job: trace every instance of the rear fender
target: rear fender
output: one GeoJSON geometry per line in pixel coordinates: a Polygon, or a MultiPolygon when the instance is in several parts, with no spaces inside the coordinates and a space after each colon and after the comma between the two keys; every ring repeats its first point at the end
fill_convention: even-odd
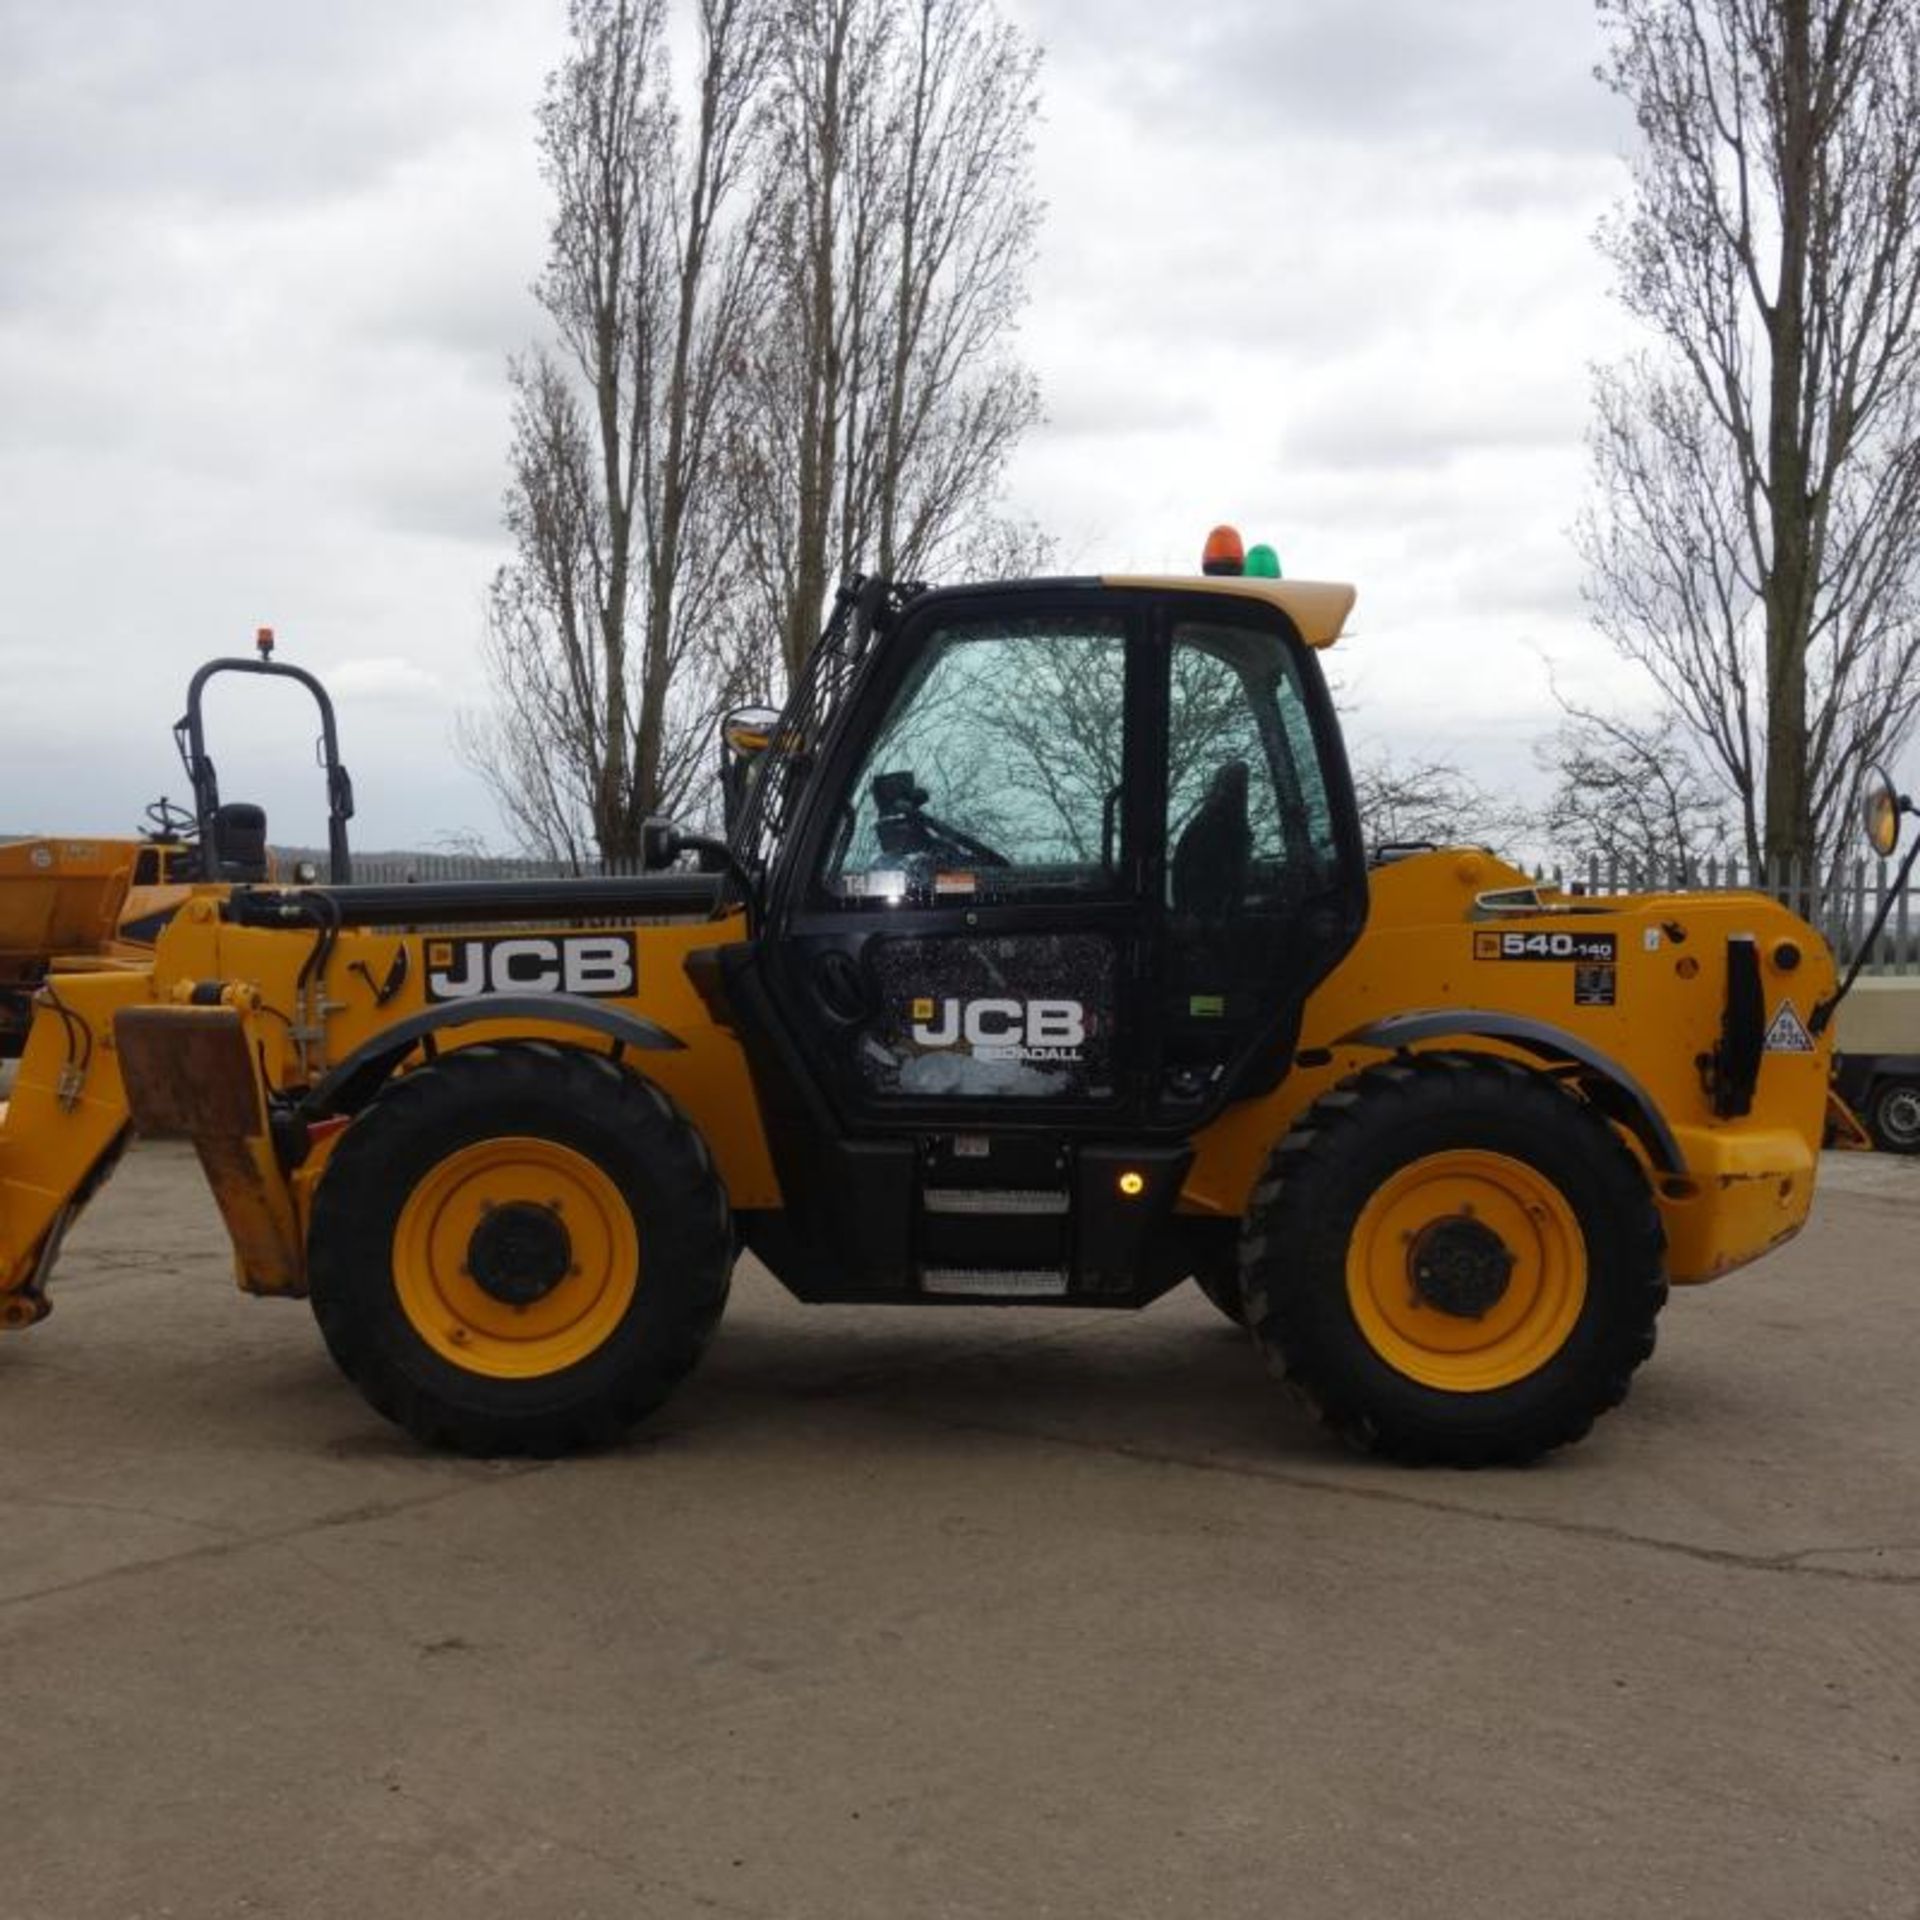
{"type": "Polygon", "coordinates": [[[382,1029],[323,1075],[299,1103],[294,1118],[305,1125],[358,1112],[417,1047],[431,1051],[438,1036],[463,1026],[522,1022],[573,1029],[606,1037],[620,1048],[660,1051],[685,1049],[680,1039],[651,1020],[581,996],[545,993],[483,996],[430,1007],[382,1029]]]}

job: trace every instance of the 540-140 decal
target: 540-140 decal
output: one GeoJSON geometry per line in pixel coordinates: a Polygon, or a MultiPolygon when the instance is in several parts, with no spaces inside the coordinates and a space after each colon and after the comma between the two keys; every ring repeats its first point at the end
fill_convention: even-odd
{"type": "Polygon", "coordinates": [[[1551,961],[1601,965],[1615,964],[1618,956],[1618,943],[1615,934],[1568,931],[1536,932],[1504,931],[1475,931],[1474,938],[1475,960],[1508,961],[1551,961]]]}

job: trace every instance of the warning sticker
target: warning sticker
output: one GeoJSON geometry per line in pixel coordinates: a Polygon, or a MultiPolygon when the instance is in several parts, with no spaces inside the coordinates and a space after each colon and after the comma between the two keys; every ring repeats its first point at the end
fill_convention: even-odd
{"type": "Polygon", "coordinates": [[[1765,1051],[1772,1053],[1811,1053],[1815,1051],[1815,1043],[1790,999],[1782,1002],[1774,1016],[1765,1038],[1765,1051]]]}
{"type": "Polygon", "coordinates": [[[1617,1003],[1617,967],[1609,964],[1576,965],[1574,972],[1574,1002],[1576,1006],[1611,1007],[1617,1003]]]}

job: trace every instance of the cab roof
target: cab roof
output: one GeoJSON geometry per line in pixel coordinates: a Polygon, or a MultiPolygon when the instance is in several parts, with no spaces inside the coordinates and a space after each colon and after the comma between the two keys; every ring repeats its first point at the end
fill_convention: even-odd
{"type": "Polygon", "coordinates": [[[1178,576],[1104,576],[1099,583],[1106,588],[1214,594],[1265,601],[1285,614],[1307,644],[1318,649],[1330,646],[1338,639],[1357,597],[1355,588],[1345,583],[1224,575],[1178,576]]]}

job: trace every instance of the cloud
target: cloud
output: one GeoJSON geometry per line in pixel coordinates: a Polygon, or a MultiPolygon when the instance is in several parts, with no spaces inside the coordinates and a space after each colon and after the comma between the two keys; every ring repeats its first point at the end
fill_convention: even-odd
{"type": "Polygon", "coordinates": [[[1277,544],[1290,573],[1354,579],[1362,596],[1350,638],[1336,653],[1362,728],[1396,734],[1409,752],[1440,740],[1485,753],[1504,779],[1534,780],[1529,744],[1557,718],[1539,649],[1580,661],[1603,686],[1622,674],[1583,618],[1578,560],[1566,536],[1584,495],[1589,366],[1618,352],[1625,333],[1590,235],[1625,180],[1616,157],[1631,128],[1590,74],[1601,45],[1588,0],[1365,0],[1335,9],[1234,0],[1173,12],[1144,0],[1028,0],[1022,15],[1048,43],[1048,112],[1035,155],[1051,211],[1027,336],[1050,395],[1061,382],[1070,398],[1015,462],[1018,499],[1060,535],[1065,565],[1191,565],[1205,527],[1224,517],[1277,544]]]}
{"type": "MultiPolygon", "coordinates": [[[[546,215],[530,115],[565,28],[558,0],[338,0],[324,8],[263,7],[240,0],[94,0],[66,7],[0,0],[0,164],[15,189],[0,200],[0,578],[0,823],[122,830],[175,773],[166,731],[193,665],[275,623],[285,653],[333,679],[369,846],[492,821],[490,801],[447,744],[454,706],[476,700],[484,585],[506,550],[498,519],[510,422],[505,357],[532,335],[546,215]]],[[[1227,516],[1277,543],[1291,572],[1354,577],[1363,592],[1350,655],[1363,724],[1521,733],[1551,726],[1539,647],[1603,684],[1612,669],[1579,615],[1577,565],[1563,534],[1581,501],[1587,368],[1622,338],[1589,234],[1622,181],[1615,156],[1629,129],[1589,72],[1601,48],[1587,0],[1351,0],[1341,7],[1249,0],[1170,10],[1158,0],[1016,0],[1050,50],[1035,164],[1049,207],[1021,345],[1042,378],[1049,418],[1010,470],[1013,500],[1058,537],[1063,567],[1190,566],[1204,528],[1227,516]]],[[[222,707],[222,777],[296,821],[318,812],[303,715],[222,707]]]]}
{"type": "Polygon", "coordinates": [[[1193,137],[1212,147],[1299,133],[1392,149],[1424,135],[1466,145],[1611,150],[1623,136],[1626,116],[1591,76],[1599,52],[1589,0],[1343,0],[1341,5],[1274,5],[1271,0],[1222,0],[1173,12],[1157,0],[1028,0],[1020,11],[1051,50],[1050,85],[1093,81],[1136,102],[1140,120],[1162,137],[1193,137]]]}
{"type": "Polygon", "coordinates": [[[444,696],[441,679],[408,658],[389,656],[348,659],[329,671],[329,686],[336,695],[366,695],[389,697],[426,696],[437,700],[444,696]]]}
{"type": "MultiPolygon", "coordinates": [[[[509,427],[505,361],[539,319],[526,289],[544,248],[545,203],[532,149],[532,107],[564,34],[563,12],[539,0],[475,10],[454,0],[346,0],[314,10],[186,0],[161,10],[121,0],[58,9],[0,0],[0,162],[17,188],[0,203],[0,489],[10,505],[0,530],[7,589],[0,619],[0,818],[59,816],[80,831],[124,830],[174,772],[166,732],[194,663],[244,646],[259,621],[280,626],[283,653],[333,676],[364,818],[390,842],[491,818],[490,803],[447,746],[455,686],[470,687],[484,583],[503,552],[498,506],[509,427]]],[[[283,752],[307,723],[220,693],[221,772],[233,791],[313,810],[305,751],[283,752]]]]}

